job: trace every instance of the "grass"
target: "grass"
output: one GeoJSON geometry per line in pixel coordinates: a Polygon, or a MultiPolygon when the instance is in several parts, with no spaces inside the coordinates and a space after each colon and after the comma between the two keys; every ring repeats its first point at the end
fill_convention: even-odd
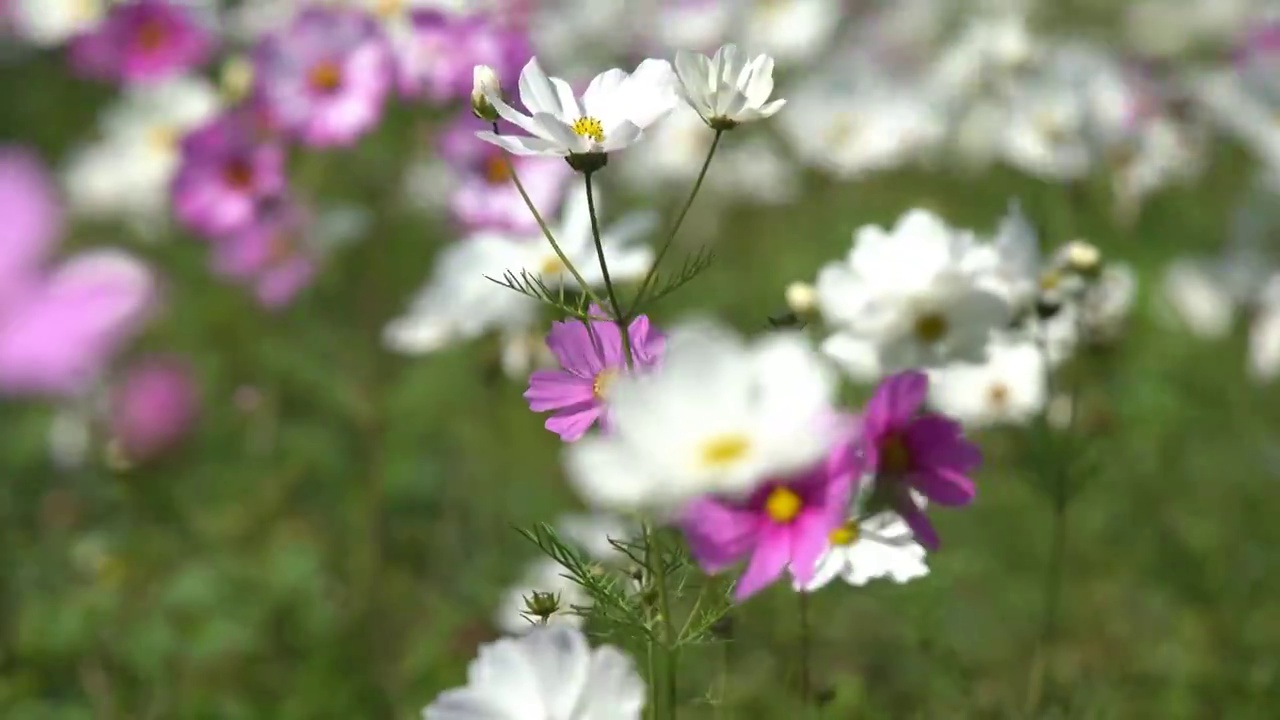
{"type": "MultiPolygon", "coordinates": [[[[437,692],[460,682],[477,643],[493,636],[487,622],[499,594],[535,551],[513,528],[551,519],[575,504],[558,469],[558,442],[524,406],[520,386],[493,373],[493,347],[484,341],[419,360],[385,356],[376,345],[382,322],[402,306],[448,235],[439,222],[388,203],[415,118],[401,113],[372,141],[311,168],[324,196],[362,198],[377,207],[376,226],[363,243],[334,257],[320,284],[285,314],[267,315],[205,272],[205,247],[186,238],[140,247],[170,278],[169,310],[141,346],[190,352],[200,369],[206,410],[198,432],[177,456],[123,473],[98,464],[74,473],[55,473],[45,457],[49,407],[5,400],[0,416],[0,715],[17,720],[116,718],[316,719],[413,717],[437,692]],[[248,412],[230,400],[240,385],[255,385],[264,400],[248,412]]],[[[1115,226],[1091,189],[1066,218],[1061,191],[1000,170],[976,179],[906,171],[842,186],[808,178],[801,203],[784,209],[734,207],[713,239],[717,260],[701,279],[653,311],[659,322],[705,310],[752,331],[781,309],[782,289],[846,251],[854,226],[890,222],[909,206],[932,206],[956,224],[989,230],[1014,194],[1062,236],[1065,222],[1140,273],[1142,295],[1124,344],[1083,360],[1091,467],[1071,507],[1061,637],[1050,656],[1044,718],[1271,718],[1280,690],[1280,622],[1269,601],[1280,592],[1277,392],[1244,378],[1243,336],[1208,345],[1162,323],[1155,292],[1163,263],[1180,252],[1212,250],[1226,238],[1228,213],[1248,170],[1240,154],[1224,148],[1202,183],[1155,198],[1134,228],[1115,226]]],[[[815,684],[830,697],[823,718],[1019,718],[1039,617],[1051,517],[1039,484],[1045,473],[1016,431],[981,436],[988,458],[972,510],[936,513],[945,544],[924,582],[822,592],[812,603],[815,684]]],[[[724,718],[780,718],[794,712],[796,600],[778,587],[735,612],[724,718]]],[[[48,59],[0,69],[0,96],[23,99],[0,110],[0,136],[27,139],[54,155],[89,133],[100,92],[66,79],[48,59]]],[[[720,645],[689,654],[681,666],[686,719],[713,716],[697,699],[715,681],[720,645]]],[[[132,242],[117,228],[79,228],[73,242],[132,242]]]]}

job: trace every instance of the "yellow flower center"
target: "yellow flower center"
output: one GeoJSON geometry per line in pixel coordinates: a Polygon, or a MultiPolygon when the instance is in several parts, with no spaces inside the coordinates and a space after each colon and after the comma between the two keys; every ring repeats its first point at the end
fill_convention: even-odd
{"type": "Polygon", "coordinates": [[[914,326],[914,332],[918,339],[927,344],[932,344],[937,342],[947,335],[949,328],[948,322],[945,316],[937,312],[930,312],[920,315],[916,320],[914,326]]]}
{"type": "Polygon", "coordinates": [[[988,401],[992,408],[998,411],[1005,409],[1009,402],[1009,396],[1010,392],[1008,386],[1002,382],[997,382],[988,388],[988,401]]]}
{"type": "Polygon", "coordinates": [[[314,91],[327,94],[337,91],[342,86],[342,71],[337,62],[327,60],[318,63],[311,68],[307,76],[308,84],[314,91]]]}
{"type": "Polygon", "coordinates": [[[901,436],[895,433],[885,438],[880,445],[879,469],[882,473],[897,474],[907,471],[911,465],[911,459],[910,452],[901,436]]]}
{"type": "Polygon", "coordinates": [[[404,8],[404,0],[376,0],[374,8],[374,13],[383,19],[387,19],[400,13],[404,8]]]}
{"type": "Polygon", "coordinates": [[[1046,271],[1041,277],[1039,283],[1040,289],[1044,291],[1051,291],[1057,288],[1061,283],[1061,275],[1053,271],[1046,271]]]}
{"type": "Polygon", "coordinates": [[[617,368],[605,368],[596,375],[592,385],[593,395],[596,400],[604,400],[612,384],[619,374],[617,368]]]}
{"type": "Polygon", "coordinates": [[[579,118],[572,123],[571,128],[574,133],[582,137],[590,139],[597,143],[602,143],[604,140],[604,130],[602,124],[598,119],[588,116],[584,116],[579,118]]]}
{"type": "Polygon", "coordinates": [[[165,125],[158,125],[151,128],[147,131],[147,142],[157,151],[163,153],[168,153],[175,152],[179,142],[179,133],[175,128],[165,125]]]}
{"type": "Polygon", "coordinates": [[[803,499],[791,489],[781,485],[772,490],[766,500],[764,508],[767,515],[774,521],[781,524],[788,523],[795,519],[803,507],[803,499]]]}
{"type": "Polygon", "coordinates": [[[727,434],[714,437],[703,443],[700,454],[701,465],[711,468],[722,468],[744,457],[750,448],[750,439],[740,434],[727,434]]]}
{"type": "Polygon", "coordinates": [[[562,274],[567,271],[567,268],[557,255],[553,253],[544,258],[539,267],[540,274],[548,276],[562,274]]]}
{"type": "Polygon", "coordinates": [[[832,545],[839,546],[848,546],[853,544],[860,538],[860,530],[856,520],[850,520],[833,530],[829,535],[829,541],[832,545]]]}

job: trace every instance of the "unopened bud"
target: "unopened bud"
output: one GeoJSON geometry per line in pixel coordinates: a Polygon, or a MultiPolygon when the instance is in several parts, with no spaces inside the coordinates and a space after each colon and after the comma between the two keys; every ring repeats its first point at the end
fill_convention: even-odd
{"type": "Polygon", "coordinates": [[[813,311],[817,303],[817,294],[815,289],[812,285],[802,282],[793,282],[785,289],[785,298],[787,306],[794,312],[801,315],[807,314],[813,311]]]}
{"type": "Polygon", "coordinates": [[[1101,268],[1102,258],[1100,250],[1092,244],[1082,240],[1076,240],[1067,244],[1062,250],[1062,255],[1065,265],[1073,272],[1086,277],[1095,277],[1101,268]]]}
{"type": "Polygon", "coordinates": [[[476,117],[489,122],[496,122],[499,118],[497,111],[489,97],[500,97],[502,90],[498,76],[492,67],[485,65],[476,65],[473,71],[473,89],[471,95],[471,102],[472,110],[476,117]]]}
{"type": "Polygon", "coordinates": [[[534,591],[532,595],[524,597],[525,605],[527,615],[537,619],[539,623],[546,624],[551,616],[560,610],[560,602],[559,597],[556,593],[534,591]]]}

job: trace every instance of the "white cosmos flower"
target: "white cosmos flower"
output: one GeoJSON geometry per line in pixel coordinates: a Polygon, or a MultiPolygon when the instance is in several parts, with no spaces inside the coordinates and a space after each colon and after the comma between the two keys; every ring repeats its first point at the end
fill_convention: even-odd
{"type": "Polygon", "coordinates": [[[713,129],[729,129],[741,124],[770,117],[783,107],[786,101],[782,99],[770,100],[774,85],[773,74],[774,60],[768,56],[761,54],[750,60],[733,44],[727,44],[717,50],[713,58],[683,50],[677,51],[675,65],[681,96],[713,129]]]}
{"type": "Polygon", "coordinates": [[[590,505],[622,510],[650,507],[664,509],[708,493],[746,494],[767,478],[798,471],[817,461],[831,447],[837,429],[828,422],[836,385],[836,377],[800,333],[774,333],[749,343],[724,326],[707,321],[692,321],[675,327],[668,337],[662,365],[655,372],[619,378],[612,389],[610,433],[592,436],[566,447],[564,457],[569,480],[590,505]]]}
{"type": "Polygon", "coordinates": [[[87,216],[121,218],[136,222],[141,229],[151,229],[168,214],[170,182],[179,162],[179,144],[184,134],[213,116],[219,110],[220,100],[212,83],[196,77],[182,77],[151,86],[132,88],[103,114],[99,121],[102,138],[75,151],[64,170],[64,181],[73,211],[87,216]]]}
{"type": "Polygon", "coordinates": [[[793,587],[798,591],[813,592],[839,579],[853,586],[861,587],[876,579],[887,578],[900,585],[925,576],[930,572],[925,561],[927,552],[914,538],[911,530],[900,516],[892,512],[882,512],[860,521],[852,519],[831,533],[828,548],[819,560],[812,580],[806,586],[793,581],[793,587]]]}
{"type": "MultiPolygon", "coordinates": [[[[463,239],[447,247],[437,256],[430,281],[412,299],[408,311],[385,326],[383,337],[386,347],[404,354],[426,354],[495,330],[501,330],[513,337],[521,336],[537,319],[540,308],[538,301],[496,283],[509,273],[519,278],[522,271],[539,277],[549,288],[576,287],[576,282],[543,236],[484,231],[463,239]]],[[[650,212],[634,212],[602,230],[602,242],[612,281],[625,282],[642,278],[655,258],[651,247],[636,243],[656,226],[657,216],[650,212]]],[[[595,252],[585,191],[569,195],[558,227],[553,228],[553,234],[568,259],[590,287],[601,287],[604,281],[595,252]]]]}
{"type": "Polygon", "coordinates": [[[630,657],[617,648],[607,645],[592,649],[583,633],[575,628],[551,626],[537,628],[517,638],[505,638],[481,647],[477,658],[468,666],[467,685],[441,693],[422,713],[423,720],[640,720],[645,705],[647,690],[630,657]]]}
{"type": "MultiPolygon", "coordinates": [[[[955,230],[931,212],[919,209],[906,212],[889,232],[879,226],[865,226],[856,230],[854,246],[845,261],[832,262],[822,268],[815,283],[820,314],[847,346],[861,346],[863,360],[873,345],[875,364],[882,373],[907,368],[934,367],[957,361],[982,362],[991,332],[1005,326],[1011,317],[1008,302],[990,288],[990,265],[979,251],[972,232],[955,230]]],[[[859,369],[848,367],[847,359],[837,352],[831,355],[854,373],[859,369]]]]}
{"type": "Polygon", "coordinates": [[[982,364],[953,364],[931,374],[929,400],[935,409],[969,426],[980,427],[1003,424],[1021,425],[1026,423],[1042,411],[1047,400],[1045,360],[1041,351],[1034,342],[1024,339],[1003,338],[990,344],[988,361],[982,364]]]}
{"type": "Polygon", "coordinates": [[[1261,293],[1256,314],[1251,323],[1248,346],[1249,376],[1257,382],[1268,382],[1280,375],[1280,274],[1272,277],[1261,293]]]}
{"type": "Polygon", "coordinates": [[[521,634],[533,629],[538,623],[538,619],[528,616],[527,598],[532,598],[535,593],[548,593],[558,598],[559,609],[547,618],[547,624],[580,627],[584,624],[584,617],[575,611],[575,607],[588,609],[592,604],[592,599],[579,584],[572,579],[565,568],[550,558],[542,558],[531,565],[520,579],[505,592],[494,616],[495,626],[506,634],[521,634]]]}
{"type": "Polygon", "coordinates": [[[845,11],[840,0],[747,0],[738,4],[742,12],[740,32],[744,45],[762,49],[784,64],[800,64],[817,57],[825,51],[840,23],[841,16],[845,11]]]}
{"type": "Polygon", "coordinates": [[[30,43],[44,47],[58,45],[80,32],[88,31],[100,22],[105,15],[109,4],[101,0],[12,0],[7,9],[18,35],[30,43]]]}
{"type": "Polygon", "coordinates": [[[674,71],[666,60],[646,59],[630,74],[618,69],[612,69],[595,76],[581,98],[577,97],[566,80],[545,75],[534,56],[521,71],[518,87],[520,98],[529,115],[516,111],[495,92],[486,95],[501,117],[527,132],[531,136],[506,136],[487,131],[477,133],[478,137],[519,155],[569,156],[599,154],[620,150],[639,140],[644,130],[669,112],[676,104],[674,71]]]}
{"type": "Polygon", "coordinates": [[[1174,261],[1166,268],[1162,283],[1163,297],[1178,319],[1196,336],[1211,339],[1223,339],[1230,331],[1236,309],[1236,299],[1210,263],[1200,258],[1182,258],[1174,261]]]}

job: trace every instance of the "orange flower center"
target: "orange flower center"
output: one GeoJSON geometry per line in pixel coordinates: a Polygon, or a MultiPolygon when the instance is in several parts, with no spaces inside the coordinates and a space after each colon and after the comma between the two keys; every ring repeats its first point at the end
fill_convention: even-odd
{"type": "Polygon", "coordinates": [[[152,52],[162,49],[168,43],[169,33],[164,23],[157,19],[152,19],[142,22],[138,27],[136,33],[136,42],[139,48],[145,51],[152,52]]]}
{"type": "Polygon", "coordinates": [[[315,91],[326,94],[336,92],[342,85],[342,71],[337,62],[327,60],[316,64],[310,70],[307,77],[308,83],[315,91]]]}
{"type": "Polygon", "coordinates": [[[511,180],[512,176],[511,169],[506,158],[500,155],[495,154],[487,158],[484,165],[484,176],[487,182],[494,185],[504,184],[511,180]]]}

